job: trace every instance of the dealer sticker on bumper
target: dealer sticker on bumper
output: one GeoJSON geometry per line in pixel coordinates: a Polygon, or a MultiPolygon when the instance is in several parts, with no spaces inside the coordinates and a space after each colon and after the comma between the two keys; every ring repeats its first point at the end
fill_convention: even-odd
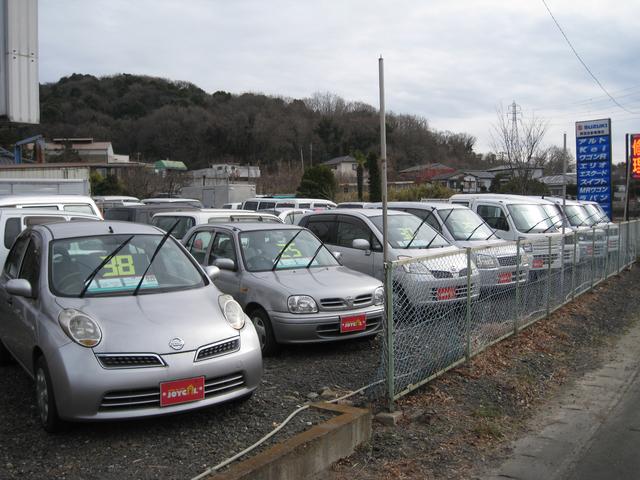
{"type": "Polygon", "coordinates": [[[340,333],[346,333],[358,331],[362,331],[366,329],[366,314],[358,314],[360,315],[345,316],[340,318],[340,333]]]}
{"type": "Polygon", "coordinates": [[[201,400],[205,399],[204,377],[198,377],[194,378],[160,383],[160,403],[161,407],[201,400]]]}

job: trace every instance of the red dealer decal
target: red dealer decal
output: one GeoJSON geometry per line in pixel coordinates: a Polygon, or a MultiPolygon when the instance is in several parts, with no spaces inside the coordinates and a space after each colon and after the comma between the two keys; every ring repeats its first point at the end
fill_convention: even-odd
{"type": "Polygon", "coordinates": [[[161,395],[160,400],[161,407],[201,400],[205,398],[204,383],[204,377],[197,377],[195,378],[165,382],[160,384],[160,391],[161,395]]]}
{"type": "Polygon", "coordinates": [[[345,316],[340,318],[340,332],[345,333],[357,331],[362,331],[366,329],[366,314],[358,314],[360,315],[345,316]]]}

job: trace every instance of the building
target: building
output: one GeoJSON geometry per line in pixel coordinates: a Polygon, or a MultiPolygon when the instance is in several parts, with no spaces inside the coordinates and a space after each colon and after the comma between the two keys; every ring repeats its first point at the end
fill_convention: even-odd
{"type": "Polygon", "coordinates": [[[513,178],[515,173],[517,173],[520,175],[526,171],[530,174],[530,178],[538,180],[543,176],[543,167],[523,166],[525,167],[512,167],[508,165],[501,165],[487,169],[488,172],[491,172],[495,175],[501,175],[507,179],[513,178]]]}
{"type": "MultiPolygon", "coordinates": [[[[357,179],[357,162],[355,158],[350,156],[340,156],[342,157],[337,157],[324,162],[322,163],[334,171],[334,174],[339,183],[349,182],[357,179]]],[[[364,173],[366,177],[366,168],[364,173]]]]}
{"type": "Polygon", "coordinates": [[[466,171],[455,171],[452,173],[446,173],[434,176],[431,180],[433,183],[437,183],[447,187],[457,192],[468,193],[477,193],[488,192],[495,175],[493,172],[482,170],[470,170],[466,171]]]}
{"type": "Polygon", "coordinates": [[[90,163],[110,163],[117,161],[113,149],[111,142],[97,142],[92,138],[55,138],[50,142],[46,142],[45,147],[45,162],[57,159],[90,163]]]}
{"type": "MultiPolygon", "coordinates": [[[[554,196],[562,196],[563,190],[563,175],[554,175],[544,176],[539,179],[539,181],[545,184],[549,190],[550,194],[554,196]]],[[[576,186],[577,184],[576,173],[566,173],[567,186],[571,185],[576,186]]]]}
{"type": "Polygon", "coordinates": [[[260,167],[248,165],[244,166],[237,164],[212,164],[209,168],[193,170],[189,172],[193,179],[192,185],[206,186],[219,185],[237,182],[245,182],[255,184],[261,175],[260,167]]]}
{"type": "Polygon", "coordinates": [[[399,176],[402,180],[412,181],[416,183],[422,183],[431,181],[436,176],[456,173],[457,169],[441,163],[431,163],[429,164],[419,165],[407,168],[398,172],[399,176]]]}
{"type": "Polygon", "coordinates": [[[186,171],[187,167],[184,163],[180,161],[175,161],[166,159],[164,160],[159,160],[153,163],[154,172],[163,174],[169,171],[186,171]]]}

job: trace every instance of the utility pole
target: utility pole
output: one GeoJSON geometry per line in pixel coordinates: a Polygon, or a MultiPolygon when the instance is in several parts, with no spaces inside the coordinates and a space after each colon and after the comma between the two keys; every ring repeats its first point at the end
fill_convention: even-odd
{"type": "Polygon", "coordinates": [[[310,143],[310,158],[309,162],[310,166],[312,166],[313,158],[313,145],[314,144],[310,143]]]}
{"type": "Polygon", "coordinates": [[[301,146],[300,151],[300,155],[302,170],[304,173],[304,163],[303,150],[301,146]]]}
{"type": "Polygon", "coordinates": [[[563,135],[563,192],[562,190],[563,196],[563,215],[562,234],[565,235],[566,211],[566,199],[567,191],[566,193],[567,181],[567,136],[566,131],[563,135]]]}

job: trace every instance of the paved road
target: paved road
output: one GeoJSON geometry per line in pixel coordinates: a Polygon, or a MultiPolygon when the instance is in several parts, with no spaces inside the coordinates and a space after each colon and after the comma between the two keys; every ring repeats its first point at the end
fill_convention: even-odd
{"type": "Polygon", "coordinates": [[[570,480],[634,479],[640,477],[640,455],[638,455],[640,444],[640,375],[636,375],[628,390],[617,406],[613,409],[604,423],[595,434],[590,445],[575,461],[573,466],[564,478],[570,480]]]}

